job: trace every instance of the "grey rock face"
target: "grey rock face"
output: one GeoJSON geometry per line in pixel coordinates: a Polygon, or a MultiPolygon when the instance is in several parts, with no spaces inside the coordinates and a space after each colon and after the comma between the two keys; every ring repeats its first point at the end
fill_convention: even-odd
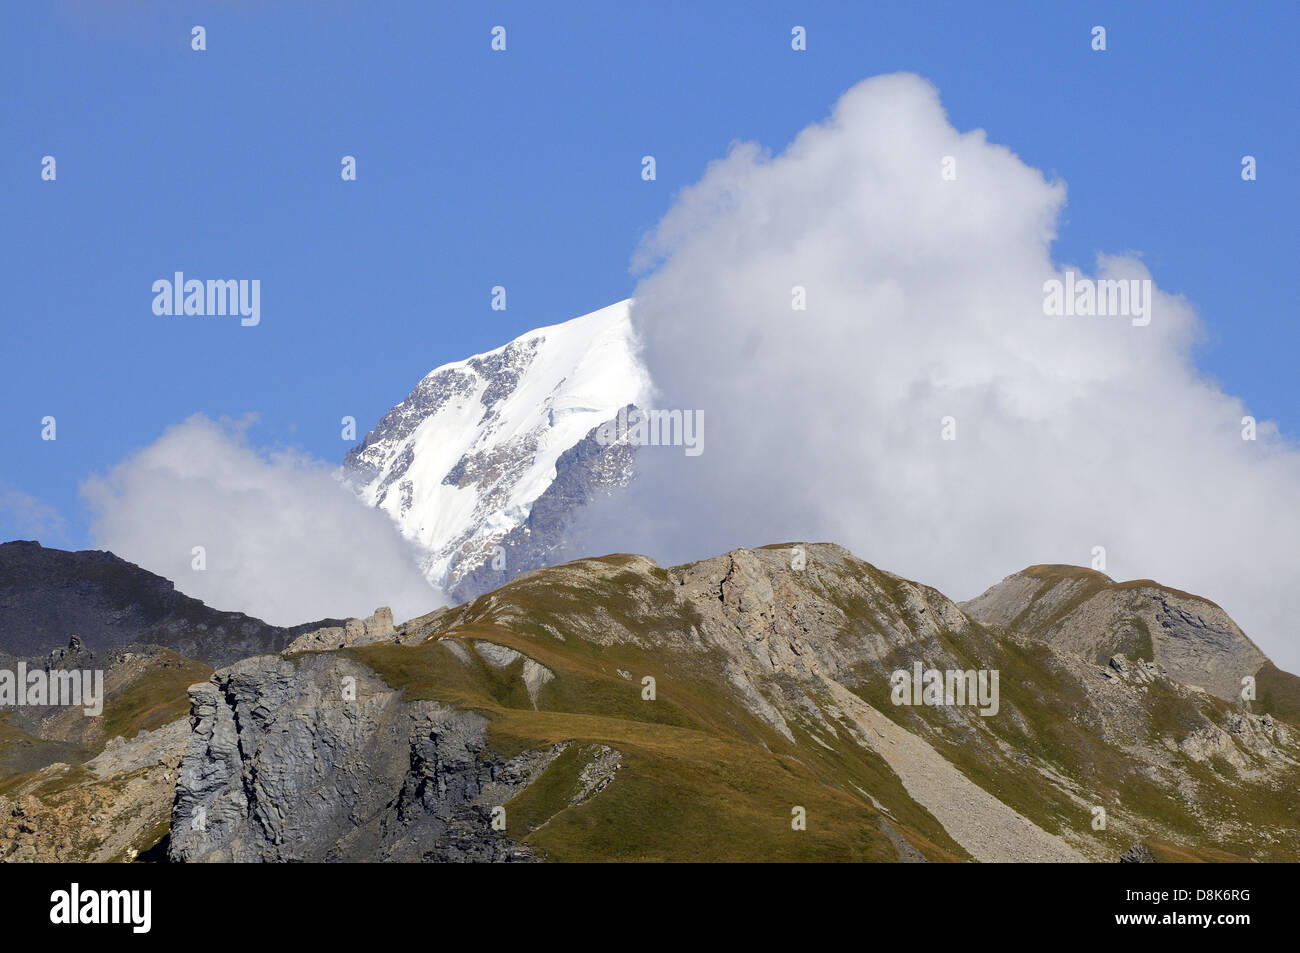
{"type": "Polygon", "coordinates": [[[541,771],[551,754],[528,755],[509,761],[485,754],[487,721],[481,716],[428,701],[407,701],[354,660],[331,654],[288,659],[273,657],[252,658],[216,673],[210,682],[191,687],[193,730],[179,772],[172,813],[170,857],[182,861],[529,860],[532,852],[492,827],[492,809],[541,771]]]}
{"type": "Polygon", "coordinates": [[[580,787],[570,800],[571,805],[575,805],[598,794],[612,783],[616,774],[622,767],[622,752],[605,745],[594,745],[587,753],[592,757],[579,772],[578,780],[580,787]]]}
{"type": "Polygon", "coordinates": [[[364,645],[386,640],[394,640],[396,636],[391,609],[387,607],[380,607],[367,619],[347,619],[343,626],[323,627],[299,637],[284,650],[283,654],[290,655],[303,652],[336,649],[364,645]]]}
{"type": "Polygon", "coordinates": [[[1123,654],[1158,664],[1179,682],[1200,687],[1228,701],[1239,701],[1243,677],[1255,675],[1267,659],[1222,609],[1208,600],[1146,581],[1116,583],[1102,573],[1070,567],[1043,566],[1012,575],[960,607],[977,621],[1025,632],[1065,650],[1104,664],[1107,657],[1123,654]]]}

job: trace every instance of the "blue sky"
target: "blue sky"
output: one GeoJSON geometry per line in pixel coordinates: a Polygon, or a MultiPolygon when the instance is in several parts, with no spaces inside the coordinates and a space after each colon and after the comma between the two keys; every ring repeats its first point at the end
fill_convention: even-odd
{"type": "MultiPolygon", "coordinates": [[[[1297,387],[1297,89],[1293,45],[1300,19],[1295,4],[995,4],[721,3],[592,4],[274,3],[10,3],[0,8],[0,215],[0,258],[4,263],[0,494],[27,493],[63,514],[64,532],[43,541],[77,548],[90,542],[77,487],[191,415],[261,415],[249,435],[258,446],[298,446],[327,461],[343,457],[339,418],[353,414],[362,433],[434,366],[497,346],[525,330],[599,308],[632,293],[629,260],[640,237],[734,140],[755,140],[777,151],[861,78],[906,69],[935,82],[956,128],[979,128],[1070,189],[1055,258],[1091,267],[1097,252],[1140,252],[1161,288],[1186,295],[1207,325],[1199,366],[1290,435],[1300,433],[1297,387]],[[155,317],[151,283],[180,269],[190,276],[260,278],[262,324],[155,317]],[[357,156],[358,181],[340,181],[340,157],[357,156]],[[640,156],[656,155],[658,181],[641,181],[640,156]],[[1259,181],[1240,180],[1243,154],[1257,156],[1259,181]],[[1089,49],[1092,25],[1107,26],[1107,52],[1089,49]],[[790,51],[792,25],[807,27],[808,51],[790,51]],[[490,51],[490,29],[507,27],[507,52],[490,51]],[[508,288],[508,310],[489,309],[490,288],[508,288]],[[194,24],[207,28],[207,51],[189,49],[194,24]],[[42,156],[57,158],[57,181],[41,181],[42,156]],[[58,440],[39,439],[45,415],[57,417],[58,440]]],[[[0,540],[32,535],[15,513],[0,507],[0,540]]]]}

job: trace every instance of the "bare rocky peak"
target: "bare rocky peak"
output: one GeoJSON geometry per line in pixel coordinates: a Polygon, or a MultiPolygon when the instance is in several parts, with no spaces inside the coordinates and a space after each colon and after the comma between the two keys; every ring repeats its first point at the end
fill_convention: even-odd
{"type": "Polygon", "coordinates": [[[289,655],[307,651],[316,651],[357,646],[386,640],[394,641],[395,633],[392,613],[390,607],[380,607],[370,616],[365,619],[350,618],[341,626],[329,626],[316,629],[301,636],[284,649],[282,654],[289,655]]]}
{"type": "Polygon", "coordinates": [[[1221,608],[1209,600],[1146,580],[1118,583],[1102,573],[1073,566],[1035,566],[1012,575],[960,607],[981,623],[1020,631],[1103,665],[1112,655],[1122,654],[1160,664],[1177,681],[1202,688],[1229,701],[1240,699],[1243,677],[1255,675],[1268,659],[1221,608]]]}

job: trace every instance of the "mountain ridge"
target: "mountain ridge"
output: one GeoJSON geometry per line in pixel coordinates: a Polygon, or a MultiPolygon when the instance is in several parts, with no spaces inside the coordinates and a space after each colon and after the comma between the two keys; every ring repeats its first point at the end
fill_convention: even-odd
{"type": "Polygon", "coordinates": [[[90,650],[105,652],[138,642],[169,647],[188,657],[219,666],[253,654],[281,649],[305,632],[341,621],[324,619],[289,627],[274,626],[241,612],[215,609],[179,590],[173,582],[104,550],[69,551],[45,547],[36,541],[13,541],[0,544],[0,651],[17,656],[42,656],[77,635],[90,650]]]}
{"type": "MultiPolygon", "coordinates": [[[[188,663],[166,650],[117,653],[108,706],[136,738],[100,739],[69,765],[70,748],[50,747],[38,768],[0,776],[0,854],[40,860],[60,841],[101,860],[162,852],[177,861],[396,860],[452,861],[629,860],[1113,861],[1127,855],[1169,860],[1294,860],[1300,856],[1300,809],[1288,795],[1300,782],[1300,713],[1280,711],[1267,700],[1226,699],[1179,681],[1159,660],[1116,653],[1103,661],[1075,651],[1040,622],[1069,602],[1053,583],[1029,625],[984,624],[935,588],[886,572],[831,543],[783,543],[664,568],[645,556],[614,554],[527,571],[483,596],[393,626],[382,609],[371,620],[227,665],[187,690],[176,680],[188,663]],[[998,672],[996,706],[900,701],[893,681],[917,667],[938,672],[998,672]],[[103,844],[82,808],[93,798],[129,832],[103,844]]],[[[1090,580],[1089,570],[1029,567],[1024,573],[1090,580]]],[[[1253,664],[1251,653],[1229,645],[1214,665],[1253,664]]],[[[1272,690],[1294,698],[1297,679],[1278,669],[1272,690]]],[[[1095,580],[1122,610],[1133,590],[1095,580]]],[[[0,717],[0,746],[44,741],[8,740],[9,717],[0,717]]],[[[985,603],[1009,613],[1017,603],[1000,597],[985,603]]],[[[1220,621],[1202,612],[1211,633],[1220,621]]]]}
{"type": "Polygon", "coordinates": [[[959,605],[984,624],[1013,626],[1103,664],[1114,653],[1138,654],[1169,669],[1182,682],[1200,686],[1229,701],[1239,696],[1245,686],[1240,679],[1255,677],[1268,658],[1214,601],[1145,579],[1118,582],[1095,570],[1059,565],[1035,565],[1007,577],[978,596],[959,605]]]}
{"type": "MultiPolygon", "coordinates": [[[[578,560],[525,573],[481,598],[404,623],[393,640],[349,647],[330,657],[354,667],[384,706],[432,704],[418,719],[478,714],[471,748],[516,778],[507,792],[484,781],[449,799],[433,792],[425,734],[382,734],[394,772],[377,804],[414,803],[403,791],[425,791],[403,817],[376,806],[361,823],[384,834],[367,857],[394,856],[418,829],[460,831],[466,852],[561,860],[817,859],[1038,861],[1116,860],[1138,841],[1171,857],[1294,859],[1300,847],[1296,808],[1285,796],[1300,775],[1296,727],[1177,682],[1158,662],[1114,657],[1103,666],[1020,632],[985,627],[936,590],[878,569],[835,544],[780,544],[667,568],[630,553],[578,560]],[[969,707],[891,703],[891,674],[916,665],[942,670],[994,669],[1002,674],[1000,712],[984,718],[969,707]],[[491,817],[504,810],[507,841],[492,847],[491,817]],[[802,835],[791,830],[791,810],[803,808],[810,820],[802,835]],[[1093,826],[1100,807],[1109,824],[1093,826]]],[[[247,859],[308,859],[353,849],[332,839],[273,844],[258,832],[257,816],[295,816],[298,830],[313,828],[314,803],[304,800],[316,745],[328,744],[344,778],[360,770],[362,751],[335,731],[325,740],[301,739],[297,756],[274,747],[279,784],[231,811],[237,766],[223,769],[230,781],[212,786],[213,740],[191,738],[172,821],[174,857],[224,860],[237,843],[247,859]],[[189,834],[195,809],[220,803],[224,812],[221,833],[189,834]]],[[[207,688],[194,697],[213,722],[219,760],[236,751],[261,751],[261,732],[242,708],[264,695],[253,686],[284,684],[283,661],[242,662],[243,700],[222,716],[207,688]]],[[[281,721],[303,717],[297,702],[261,715],[272,737],[281,721]]],[[[327,685],[316,668],[310,695],[331,712],[327,685]]],[[[321,829],[337,829],[340,803],[319,819],[321,829]]],[[[264,775],[256,757],[242,770],[264,775]]]]}

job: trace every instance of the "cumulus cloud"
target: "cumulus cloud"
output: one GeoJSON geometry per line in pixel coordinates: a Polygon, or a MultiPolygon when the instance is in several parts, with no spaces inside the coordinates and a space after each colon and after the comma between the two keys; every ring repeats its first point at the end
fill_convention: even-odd
{"type": "Polygon", "coordinates": [[[935,89],[917,76],[899,74],[866,80],[843,95],[829,119],[806,129],[779,156],[739,143],[681,195],[639,252],[634,266],[643,270],[633,314],[662,408],[703,409],[707,449],[698,458],[662,446],[640,452],[641,476],[617,512],[595,512],[583,548],[644,551],[669,562],[697,558],[739,546],[796,540],[838,541],[875,564],[967,599],[1008,574],[1035,563],[1091,564],[1095,546],[1105,546],[1107,574],[1120,579],[1147,577],[1218,601],[1279,664],[1300,669],[1294,622],[1300,613],[1296,540],[1300,538],[1300,453],[1263,420],[1256,441],[1242,440],[1243,404],[1198,372],[1191,353],[1199,325],[1190,304],[1155,288],[1148,326],[1122,317],[1045,315],[1044,282],[1074,270],[1080,277],[1150,279],[1140,259],[1105,255],[1090,268],[1052,260],[1052,244],[1067,191],[978,130],[960,133],[947,121],[935,89]],[[806,311],[792,309],[796,286],[806,290],[806,311]],[[942,439],[949,416],[957,439],[942,439]]]}
{"type": "Polygon", "coordinates": [[[114,467],[105,477],[91,476],[81,488],[93,514],[91,530],[96,545],[176,582],[178,589],[219,609],[242,611],[274,624],[291,625],[327,617],[364,617],[380,605],[389,605],[399,621],[429,611],[446,602],[418,571],[415,553],[384,514],[365,506],[335,478],[333,468],[296,452],[259,453],[246,439],[244,426],[197,415],[165,432],[158,441],[114,467]],[[201,545],[207,568],[195,570],[193,549],[201,545]]]}

